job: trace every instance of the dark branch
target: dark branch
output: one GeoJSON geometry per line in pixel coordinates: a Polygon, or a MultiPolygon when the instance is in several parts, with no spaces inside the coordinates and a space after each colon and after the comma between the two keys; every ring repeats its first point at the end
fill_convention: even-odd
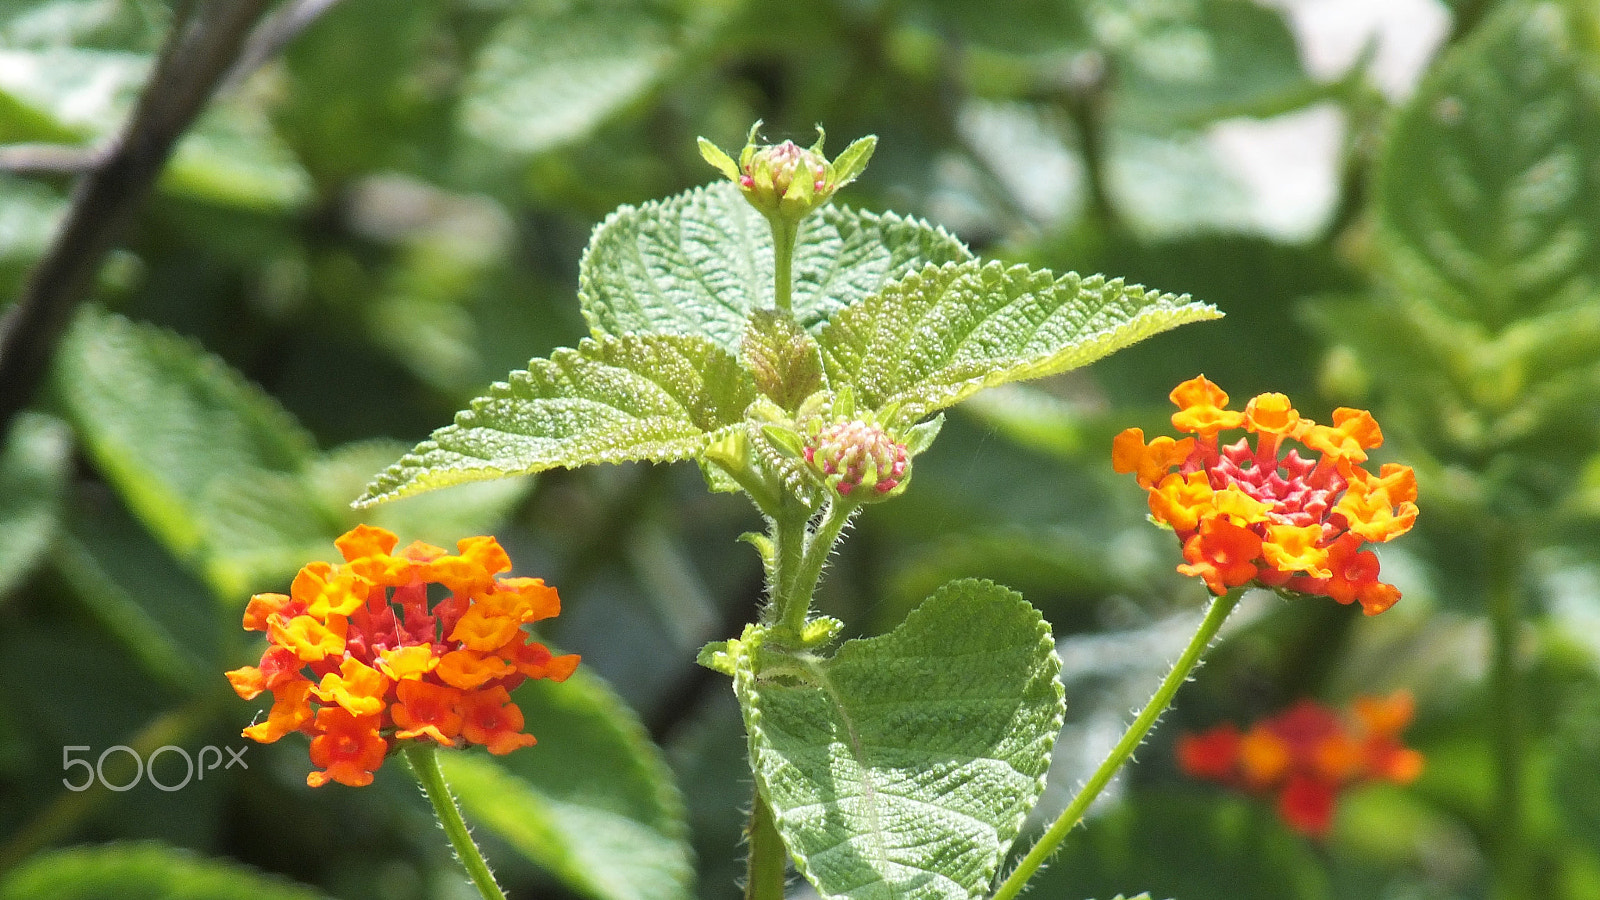
{"type": "Polygon", "coordinates": [[[102,262],[163,169],[177,141],[196,119],[240,53],[246,37],[272,0],[213,0],[200,4],[179,2],[168,38],[137,105],[120,136],[76,186],[69,209],[51,248],[30,274],[19,299],[0,320],[0,441],[19,412],[28,405],[45,379],[53,353],[80,303],[88,296],[102,262]]]}

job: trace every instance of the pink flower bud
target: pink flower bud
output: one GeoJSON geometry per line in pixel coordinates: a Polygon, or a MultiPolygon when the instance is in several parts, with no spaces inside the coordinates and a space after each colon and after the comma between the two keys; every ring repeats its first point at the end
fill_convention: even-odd
{"type": "Polygon", "coordinates": [[[857,495],[858,499],[874,499],[873,495],[883,496],[893,491],[905,480],[910,465],[906,446],[893,440],[880,426],[857,420],[828,425],[807,441],[804,450],[805,459],[841,496],[851,496],[857,487],[866,486],[869,492],[866,496],[857,495]]]}

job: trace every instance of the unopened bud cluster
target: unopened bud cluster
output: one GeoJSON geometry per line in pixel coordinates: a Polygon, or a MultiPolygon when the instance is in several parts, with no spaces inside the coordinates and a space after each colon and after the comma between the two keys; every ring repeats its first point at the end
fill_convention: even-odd
{"type": "Polygon", "coordinates": [[[858,419],[827,426],[808,439],[803,449],[805,458],[841,496],[849,496],[859,487],[866,486],[867,492],[857,497],[864,499],[873,495],[887,495],[904,481],[909,467],[909,457],[906,446],[895,441],[879,426],[858,419]]]}
{"type": "Polygon", "coordinates": [[[865,167],[875,146],[876,138],[869,136],[853,143],[832,162],[823,154],[823,135],[820,127],[818,140],[811,148],[803,148],[789,140],[773,145],[757,144],[757,134],[761,123],[757,121],[736,161],[704,138],[700,139],[700,150],[705,159],[738,185],[746,200],[771,220],[796,223],[811,211],[828,202],[836,191],[856,178],[865,167]]]}
{"type": "Polygon", "coordinates": [[[742,173],[738,181],[746,196],[753,202],[763,201],[774,202],[790,194],[792,187],[796,196],[832,194],[827,181],[827,163],[819,153],[801,147],[788,139],[779,144],[756,149],[741,168],[742,173]],[[804,185],[796,185],[796,178],[810,181],[809,191],[804,185]]]}

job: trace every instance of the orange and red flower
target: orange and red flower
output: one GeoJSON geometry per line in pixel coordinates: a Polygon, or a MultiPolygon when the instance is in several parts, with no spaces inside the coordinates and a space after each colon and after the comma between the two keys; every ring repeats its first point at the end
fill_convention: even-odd
{"type": "Polygon", "coordinates": [[[1242,732],[1229,722],[1203,732],[1181,734],[1175,749],[1180,770],[1192,777],[1230,785],[1255,794],[1275,794],[1279,814],[1292,829],[1313,837],[1323,837],[1330,831],[1339,793],[1358,785],[1379,780],[1405,785],[1420,775],[1424,763],[1420,752],[1402,745],[1398,735],[1410,723],[1415,707],[1410,695],[1401,691],[1388,697],[1361,697],[1345,715],[1308,698],[1242,732]]]}
{"type": "Polygon", "coordinates": [[[289,593],[253,596],[243,616],[246,630],[267,632],[269,644],[259,664],[226,673],[236,692],[247,701],[270,691],[274,701],[265,721],[243,730],[244,736],[267,744],[297,730],[311,735],[311,761],[320,768],[306,779],[313,788],[334,780],[352,786],[365,786],[400,740],[427,740],[448,746],[482,745],[497,755],[535,743],[508,692],[530,677],[565,681],[580,661],[577,655],[554,656],[521,627],[559,614],[559,596],[540,579],[497,577],[511,569],[510,560],[492,536],[460,540],[456,554],[418,541],[396,554],[397,536],[384,529],[361,525],[334,541],[345,563],[310,562],[294,579],[289,593]],[[449,595],[430,605],[429,584],[443,585],[449,595]]]}
{"type": "Polygon", "coordinates": [[[1178,440],[1160,435],[1146,444],[1142,429],[1128,428],[1113,441],[1113,466],[1118,473],[1132,473],[1148,492],[1152,519],[1177,533],[1185,560],[1178,571],[1202,578],[1215,595],[1250,583],[1297,594],[1327,596],[1343,604],[1359,602],[1368,616],[1384,611],[1401,598],[1399,590],[1378,580],[1378,559],[1363,544],[1389,541],[1410,529],[1417,515],[1415,474],[1410,467],[1386,463],[1376,475],[1360,466],[1383,439],[1378,425],[1365,410],[1335,409],[1331,427],[1301,417],[1284,394],[1268,393],[1252,398],[1243,411],[1229,411],[1227,394],[1201,375],[1174,388],[1170,397],[1180,410],[1171,417],[1175,428],[1195,435],[1178,440]],[[1257,437],[1254,449],[1245,437],[1224,446],[1219,433],[1240,428],[1257,437]],[[1287,441],[1297,441],[1302,447],[1284,449],[1287,441]]]}

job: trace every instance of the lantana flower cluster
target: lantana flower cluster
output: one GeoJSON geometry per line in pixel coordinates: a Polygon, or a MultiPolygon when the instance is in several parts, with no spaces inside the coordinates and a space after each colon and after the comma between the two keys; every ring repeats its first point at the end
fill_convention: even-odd
{"type": "Polygon", "coordinates": [[[1219,782],[1259,795],[1275,794],[1278,812],[1289,827],[1309,836],[1322,837],[1329,832],[1340,792],[1374,780],[1406,785],[1419,776],[1425,763],[1420,752],[1404,746],[1398,735],[1411,723],[1415,705],[1409,693],[1399,692],[1387,697],[1359,697],[1346,714],[1306,698],[1275,716],[1259,721],[1243,732],[1233,723],[1224,723],[1202,733],[1180,735],[1176,750],[1179,768],[1190,777],[1219,782]]]}
{"type": "Polygon", "coordinates": [[[1379,559],[1364,544],[1385,542],[1409,531],[1417,515],[1415,474],[1408,465],[1384,464],[1376,475],[1359,465],[1384,441],[1378,424],[1367,411],[1347,408],[1334,409],[1330,426],[1301,417],[1284,394],[1266,392],[1251,399],[1242,411],[1228,410],[1228,395],[1202,375],[1178,385],[1169,397],[1180,410],[1171,417],[1174,428],[1193,436],[1177,439],[1160,435],[1146,444],[1142,429],[1130,428],[1115,437],[1112,463],[1118,473],[1133,473],[1148,492],[1152,519],[1177,533],[1185,561],[1178,571],[1202,578],[1215,595],[1249,583],[1299,594],[1326,596],[1346,605],[1358,601],[1367,615],[1381,613],[1401,598],[1395,586],[1379,581],[1379,559]],[[1221,432],[1240,429],[1256,436],[1253,449],[1247,437],[1223,444],[1221,432]]]}
{"type": "Polygon", "coordinates": [[[802,451],[806,462],[813,466],[827,483],[842,496],[850,496],[855,489],[864,486],[869,489],[855,495],[858,499],[876,499],[873,495],[889,495],[906,480],[910,462],[906,446],[893,440],[881,427],[870,421],[848,420],[827,425],[806,440],[802,451]]]}
{"type": "Polygon", "coordinates": [[[247,701],[269,690],[275,700],[266,720],[243,730],[244,736],[268,744],[296,730],[311,735],[310,758],[317,767],[306,779],[315,788],[334,780],[353,787],[369,784],[387,756],[403,741],[431,741],[444,746],[482,745],[495,755],[535,743],[508,692],[530,677],[565,681],[580,661],[577,655],[554,656],[522,627],[560,613],[558,592],[537,578],[499,577],[513,566],[493,536],[461,539],[456,553],[418,541],[395,553],[398,537],[385,529],[361,525],[334,541],[345,563],[312,562],[301,569],[287,594],[267,593],[252,597],[243,616],[244,629],[266,632],[269,645],[258,664],[226,673],[236,692],[247,701]],[[430,605],[429,585],[440,585],[448,594],[430,605]]]}

